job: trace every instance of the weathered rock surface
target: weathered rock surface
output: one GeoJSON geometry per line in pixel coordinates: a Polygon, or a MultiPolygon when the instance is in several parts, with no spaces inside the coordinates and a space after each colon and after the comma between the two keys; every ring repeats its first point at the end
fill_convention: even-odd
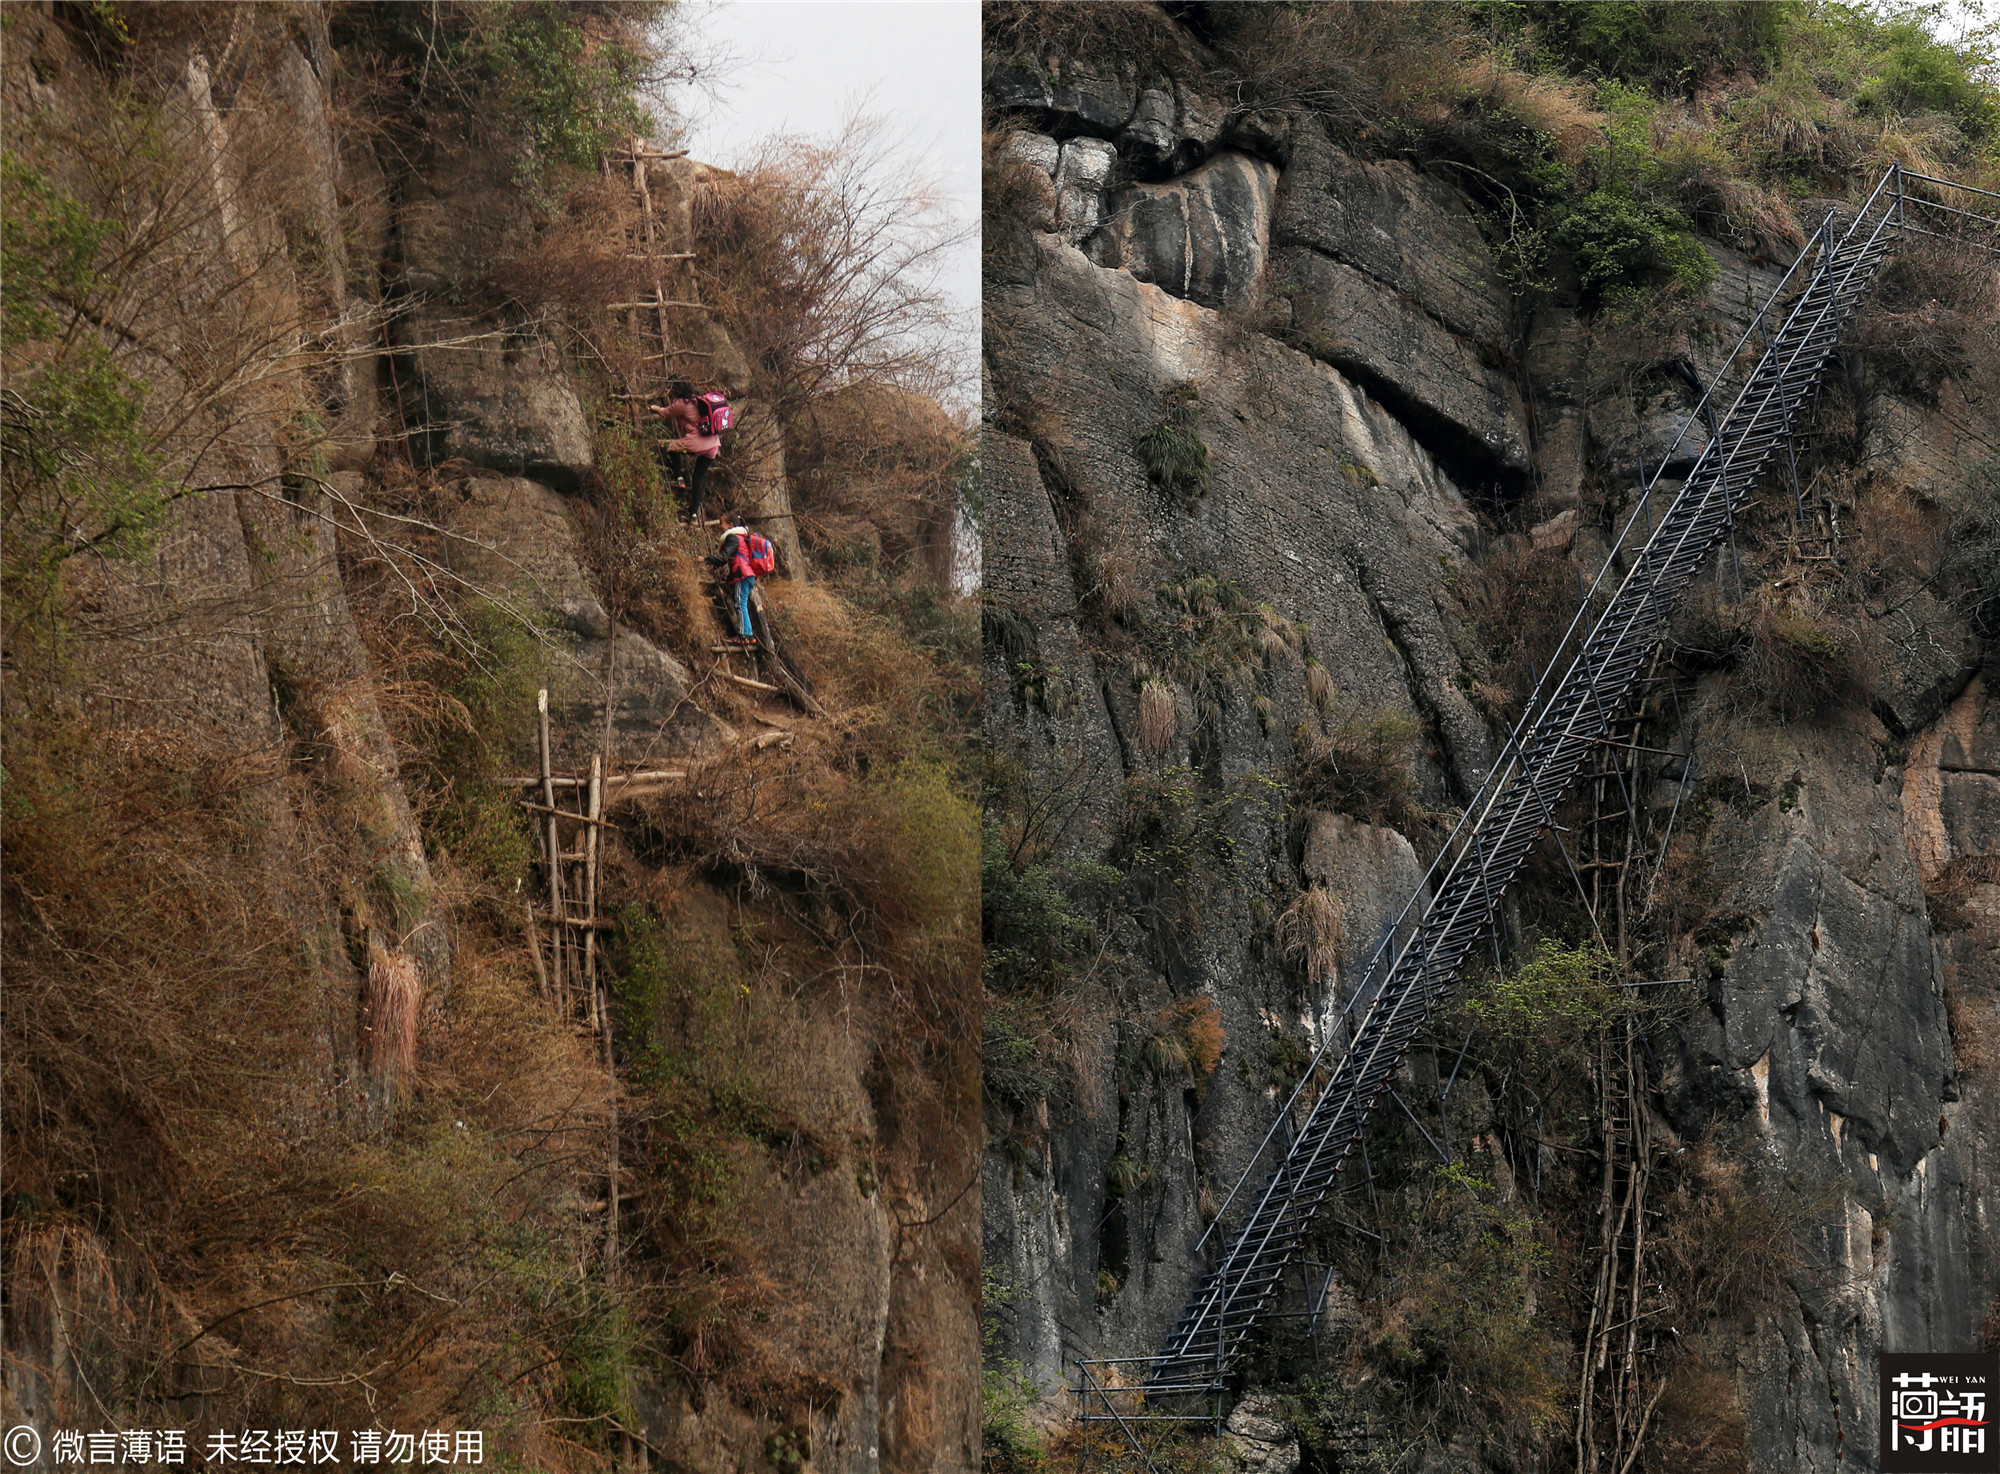
{"type": "Polygon", "coordinates": [[[1301,1463],[1301,1449],[1269,1395],[1253,1393],[1244,1397],[1231,1412],[1226,1422],[1227,1443],[1244,1474],[1295,1474],[1301,1463]]]}
{"type": "MultiPolygon", "coordinates": [[[[1038,794],[1073,793],[1064,845],[1096,858],[1129,822],[1119,790],[1175,765],[1206,797],[1251,774],[1285,772],[1289,729],[1317,717],[1283,654],[1238,677],[1214,713],[1175,688],[1176,733],[1157,756],[1144,747],[1131,665],[1175,584],[1212,575],[1312,628],[1312,648],[1353,709],[1415,715],[1424,726],[1423,791],[1442,800],[1482,772],[1492,741],[1455,680],[1478,664],[1451,590],[1493,549],[1568,553],[1587,577],[1611,557],[1635,476],[1653,471],[1693,409],[1675,361],[1708,378],[1753,319],[1781,272],[1718,247],[1719,281],[1688,323],[1637,342],[1557,294],[1522,330],[1475,217],[1448,180],[1350,157],[1297,121],[1252,146],[1232,118],[1198,159],[1166,165],[1126,136],[1138,89],[1059,92],[1052,76],[998,75],[988,98],[1042,128],[1041,166],[1055,187],[1068,139],[1112,144],[1111,213],[1073,250],[1095,195],[1049,212],[1032,254],[1000,260],[988,284],[988,599],[1034,633],[989,647],[986,735],[1038,794]],[[1237,149],[1278,164],[1261,320],[1209,311],[1250,300],[1223,263],[1217,183],[1237,149]],[[1214,484],[1191,506],[1152,487],[1132,448],[1171,385],[1194,383],[1214,484]],[[1519,521],[1480,526],[1459,491],[1498,483],[1523,495],[1519,521]]],[[[1693,726],[1696,783],[1739,774],[1746,801],[1697,826],[1712,936],[1692,1020],[1662,1065],[1672,1130],[1689,1143],[1712,1131],[1758,1192],[1804,1204],[1814,1227],[1777,1304],[1716,1340],[1749,1422],[1752,1468],[1821,1474],[1851,1465],[1875,1418],[1874,1363],[1880,1352],[1978,1345],[2000,1281],[1991,1210],[2000,1074],[2000,706],[1986,697],[1983,642],[1946,590],[1911,579],[1871,594],[1860,651],[1872,701],[1790,724],[1750,712],[1754,691],[1700,702],[1693,726]]],[[[1067,1358],[1154,1350],[1194,1272],[1189,1249],[1275,1109],[1262,1050],[1273,1026],[1323,1038],[1375,939],[1421,873],[1407,839],[1341,814],[1312,813],[1280,842],[1239,810],[1226,825],[1236,860],[1199,881],[1199,919],[1118,918],[1108,951],[1134,963],[1116,1006],[1142,1031],[1144,999],[1209,998],[1227,1035],[1222,1065],[1203,1089],[1121,1065],[1118,1038],[1083,1034],[1070,1097],[988,1117],[986,1262],[1018,1291],[1001,1312],[1003,1349],[1058,1386],[1067,1358]],[[1336,898],[1341,944],[1331,972],[1304,990],[1276,959],[1268,918],[1307,884],[1336,898]],[[1140,1191],[1106,1188],[1119,1157],[1148,1168],[1140,1191]]],[[[1995,434],[1985,381],[1944,384],[1934,405],[1893,399],[1851,362],[1845,379],[1870,495],[1897,494],[1932,516],[1977,484],[1995,434]]],[[[1297,1455],[1248,1423],[1232,1433],[1245,1468],[1297,1455]]],[[[1426,1470],[1486,1468],[1464,1442],[1422,1454],[1426,1470]]],[[[1666,491],[1707,442],[1698,421],[1673,452],[1666,491]]]]}
{"type": "Polygon", "coordinates": [[[1934,720],[1977,668],[1982,655],[1981,644],[1963,613],[1925,588],[1899,588],[1886,609],[1872,619],[1863,655],[1877,713],[1899,734],[1915,733],[1934,720]]]}
{"type": "MultiPolygon", "coordinates": [[[[1136,86],[1131,81],[1074,72],[1052,73],[1033,66],[1010,64],[988,70],[988,96],[1006,111],[1025,116],[1042,132],[1061,137],[1088,136],[1115,141],[1119,153],[1135,171],[1154,177],[1187,171],[1211,154],[1222,136],[1226,113],[1222,104],[1182,81],[1163,79],[1136,86]]],[[[1259,137],[1253,127],[1242,136],[1259,137]]]]}
{"type": "Polygon", "coordinates": [[[496,471],[531,476],[573,490],[593,463],[590,431],[575,391],[552,345],[533,330],[500,327],[481,319],[427,307],[407,313],[397,328],[411,376],[404,386],[404,413],[432,465],[459,458],[496,471]]]}
{"type": "Polygon", "coordinates": [[[1270,301],[1277,331],[1304,350],[1364,382],[1410,424],[1423,427],[1432,444],[1452,448],[1476,469],[1491,463],[1518,473],[1529,465],[1522,408],[1513,384],[1470,339],[1455,334],[1403,296],[1392,294],[1354,268],[1313,251],[1293,247],[1274,252],[1270,301]]]}
{"type": "Polygon", "coordinates": [[[1137,184],[1117,196],[1102,228],[1089,240],[1088,253],[1097,264],[1120,268],[1175,295],[1211,307],[1235,307],[1249,303],[1262,278],[1278,174],[1276,166],[1242,153],[1224,153],[1189,173],[1162,184],[1137,184]]]}
{"type": "MultiPolygon", "coordinates": [[[[454,571],[471,585],[506,600],[523,615],[548,619],[557,635],[550,649],[552,736],[559,765],[581,769],[602,746],[607,671],[612,695],[611,763],[634,764],[707,750],[733,738],[733,731],[689,700],[690,673],[679,661],[627,627],[615,625],[594,590],[576,549],[576,529],[562,496],[540,482],[514,477],[466,476],[455,483],[460,502],[446,554],[454,571]]],[[[535,754],[523,751],[522,762],[532,762],[535,754]]]]}
{"type": "Polygon", "coordinates": [[[403,418],[433,464],[453,458],[572,489],[591,464],[590,432],[574,389],[551,343],[523,316],[510,319],[462,308],[496,264],[527,256],[535,244],[532,216],[501,157],[441,141],[424,167],[407,180],[395,218],[402,280],[412,306],[397,319],[395,338],[404,351],[398,377],[403,418]]]}
{"type": "Polygon", "coordinates": [[[1311,129],[1301,129],[1285,174],[1272,233],[1273,245],[1301,247],[1343,262],[1418,305],[1452,332],[1487,344],[1504,345],[1513,337],[1511,307],[1491,255],[1469,209],[1456,191],[1402,163],[1367,163],[1347,155],[1311,129]]]}
{"type": "Polygon", "coordinates": [[[1024,132],[1011,135],[1008,146],[1013,156],[1037,169],[1051,180],[1046,210],[1025,222],[1034,230],[1060,232],[1069,243],[1076,244],[1095,231],[1105,216],[1105,192],[1117,168],[1116,146],[1099,138],[1077,137],[1060,142],[1040,133],[1024,132]]]}
{"type": "MultiPolygon", "coordinates": [[[[1484,769],[1487,732],[1447,673],[1457,662],[1458,614],[1438,579],[1467,556],[1475,525],[1463,497],[1401,423],[1331,368],[1267,338],[1238,334],[1218,313],[1091,262],[1055,237],[1042,237],[1031,285],[989,284],[987,353],[997,414],[1033,403],[1031,440],[989,431],[985,567],[988,605],[1034,631],[1031,650],[990,645],[986,705],[988,738],[1048,791],[1075,793],[1070,840],[1090,851],[1113,819],[1120,780],[1158,767],[1140,747],[1131,672],[1086,633],[1111,581],[1150,604],[1155,587],[1210,568],[1283,617],[1309,623],[1314,653],[1339,679],[1338,710],[1407,712],[1437,733],[1437,756],[1420,764],[1433,793],[1484,769]],[[1198,382],[1214,486],[1187,509],[1155,490],[1130,447],[1172,384],[1198,382]]],[[[1007,1307],[1011,1350],[1052,1386],[1063,1378],[1065,1357],[1147,1348],[1158,1339],[1189,1286],[1202,1192],[1221,1196],[1267,1125],[1272,1104],[1261,1078],[1268,1019],[1325,1018],[1330,998],[1301,998],[1238,902],[1205,920],[1197,940],[1137,930],[1122,942],[1158,970],[1163,1001],[1197,993],[1216,1002],[1230,1043],[1204,1097],[1170,1080],[1122,1081],[1108,1040],[1079,1067],[1094,1110],[1037,1120],[1021,1150],[986,1161],[986,1259],[1007,1280],[1039,1287],[1007,1307]],[[1103,1167],[1119,1150],[1154,1167],[1157,1185],[1106,1215],[1103,1167]]],[[[1294,724],[1317,721],[1299,659],[1274,653],[1257,686],[1269,715],[1230,703],[1212,724],[1177,735],[1164,762],[1196,764],[1220,783],[1285,768],[1294,724]]],[[[1363,827],[1335,828],[1314,849],[1314,867],[1330,877],[1352,867],[1348,852],[1400,854],[1378,887],[1351,896],[1347,974],[1379,925],[1388,888],[1415,878],[1408,844],[1363,827]]],[[[1264,811],[1246,808],[1229,821],[1241,862],[1227,883],[1262,894],[1273,841],[1264,811]]]]}

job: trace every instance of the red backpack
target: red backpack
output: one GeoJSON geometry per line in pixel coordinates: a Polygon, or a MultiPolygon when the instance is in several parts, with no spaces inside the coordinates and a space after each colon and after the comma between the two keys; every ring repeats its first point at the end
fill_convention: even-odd
{"type": "Polygon", "coordinates": [[[744,539],[744,553],[754,574],[761,577],[772,574],[775,569],[775,553],[772,543],[760,535],[749,532],[744,539]]]}
{"type": "Polygon", "coordinates": [[[733,428],[733,412],[725,395],[715,390],[696,395],[693,402],[697,412],[699,432],[703,434],[720,434],[733,428]]]}

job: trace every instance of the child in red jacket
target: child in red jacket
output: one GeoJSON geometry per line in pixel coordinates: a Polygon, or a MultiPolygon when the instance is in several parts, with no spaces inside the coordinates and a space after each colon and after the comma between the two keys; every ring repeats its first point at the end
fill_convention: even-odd
{"type": "Polygon", "coordinates": [[[748,528],[739,525],[730,527],[722,534],[719,555],[711,555],[707,561],[722,568],[725,580],[734,594],[739,633],[728,642],[743,645],[756,645],[751,623],[749,601],[758,577],[750,555],[748,528]]]}

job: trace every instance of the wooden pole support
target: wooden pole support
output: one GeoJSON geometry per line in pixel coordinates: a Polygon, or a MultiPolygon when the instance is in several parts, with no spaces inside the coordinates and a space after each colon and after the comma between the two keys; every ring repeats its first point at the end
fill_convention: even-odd
{"type": "Polygon", "coordinates": [[[553,1002],[548,973],[542,958],[537,920],[531,904],[524,902],[524,909],[526,913],[526,932],[536,977],[539,995],[547,1002],[553,1002]]]}
{"type": "Polygon", "coordinates": [[[586,986],[590,991],[593,1022],[601,1020],[596,971],[596,930],[589,924],[595,921],[595,900],[601,820],[603,762],[600,754],[592,754],[591,764],[585,853],[584,946],[584,974],[586,986]]]}
{"type": "Polygon", "coordinates": [[[531,811],[551,814],[560,820],[564,820],[596,828],[619,829],[615,822],[588,814],[550,808],[524,800],[520,806],[531,811]]]}
{"type": "MultiPolygon", "coordinates": [[[[561,848],[555,812],[555,803],[547,688],[541,688],[537,696],[540,764],[544,803],[549,813],[546,823],[549,896],[551,916],[558,918],[565,916],[561,880],[561,848]]],[[[566,977],[564,972],[562,936],[559,931],[552,938],[554,988],[559,998],[567,1005],[566,977]]]]}

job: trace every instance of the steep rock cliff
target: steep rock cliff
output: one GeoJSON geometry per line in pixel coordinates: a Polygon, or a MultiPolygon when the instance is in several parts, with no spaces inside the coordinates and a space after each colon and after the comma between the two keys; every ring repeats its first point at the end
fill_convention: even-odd
{"type": "MultiPolygon", "coordinates": [[[[1309,113],[1276,123],[1186,98],[1202,69],[1159,62],[1087,66],[992,64],[986,94],[1004,129],[1014,220],[988,223],[986,592],[1002,633],[988,642],[986,734],[1029,804],[996,803],[1007,837],[1056,868],[1107,859],[1127,873],[1100,925],[1102,951],[1060,1000],[1005,1014],[1039,1021],[1050,1074],[989,1092],[985,1235],[1000,1353],[1019,1361],[1057,1419],[1078,1358],[1152,1352],[1206,1260],[1193,1246],[1392,913],[1407,899],[1436,837],[1405,813],[1359,818],[1258,797],[1261,777],[1299,779],[1311,745],[1399,715],[1422,724],[1412,763],[1422,804],[1449,811],[1478,781],[1501,733],[1468,698],[1497,668],[1479,637],[1480,599],[1548,599],[1549,584],[1481,595],[1495,560],[1554,554],[1557,627],[1616,543],[1637,465],[1656,466],[1693,403],[1667,372],[1678,356],[1711,373],[1777,275],[1718,245],[1719,277],[1687,327],[1648,343],[1553,296],[1523,318],[1474,211],[1448,178],[1344,154],[1309,113]],[[1213,680],[1170,652],[1190,625],[1170,591],[1205,576],[1309,631],[1306,660],[1279,642],[1213,680]],[[1209,457],[1205,492],[1176,496],[1149,479],[1144,441],[1181,385],[1209,457]],[[1213,1002],[1227,1042],[1207,1079],[1143,1061],[1178,998],[1213,1002]],[[1333,965],[1301,969],[1275,923],[1311,887],[1335,897],[1333,965]],[[1163,865],[1145,858],[1169,773],[1202,829],[1163,865]],[[1133,142],[1124,126],[1136,96],[1179,97],[1176,149],[1133,142]]],[[[1643,800],[1661,818],[1688,791],[1710,796],[1679,814],[1673,853],[1705,915],[1683,1021],[1651,1077],[1661,1123],[1680,1142],[1718,1141],[1762,1191],[1802,1202],[1798,1251],[1768,1314],[1712,1328],[1704,1353],[1735,1388],[1755,1469],[1831,1471],[1874,1438],[1874,1357],[1883,1350],[1973,1348],[1992,1333],[1993,984],[1985,865],[1994,851],[1981,642],[1963,610],[1906,580],[1853,612],[1859,646],[1881,641],[1868,691],[1818,712],[1776,716],[1714,659],[1693,661],[1680,718],[1656,719],[1657,758],[1643,800]]],[[[1939,497],[1991,481],[1978,462],[1996,426],[1954,382],[1925,405],[1874,382],[1856,351],[1821,416],[1863,470],[1844,512],[1852,521],[1913,500],[1934,527],[1939,497]]],[[[1690,598],[1705,609],[1781,574],[1771,515],[1690,598]]],[[[1514,1180],[1472,1105],[1466,1162],[1494,1182],[1514,1180]]],[[[1673,454],[1683,468],[1706,439],[1698,422],[1673,454]]],[[[1472,1467],[1468,1444],[1424,1467],[1472,1467]]]]}
{"type": "MultiPolygon", "coordinates": [[[[844,1015],[792,990],[789,1045],[819,1062],[787,1072],[764,1040],[760,1065],[820,1096],[776,1105],[813,1117],[825,1140],[729,1141],[692,1191],[728,1193],[749,1297],[683,1307],[696,1337],[739,1336],[738,1351],[685,1375],[639,1346],[662,1314],[656,1285],[622,1304],[599,1263],[606,1080],[594,1043],[537,996],[516,894],[488,885],[460,857],[439,870],[410,771],[435,651],[421,636],[397,643],[440,611],[459,609],[474,627],[472,667],[491,679],[443,696],[446,728],[500,746],[500,773],[534,763],[533,684],[553,689],[557,765],[735,759],[751,724],[791,741],[763,704],[719,694],[698,590],[686,625],[651,638],[612,614],[599,518],[581,493],[601,477],[589,381],[540,303],[487,307],[494,274],[536,247],[516,160],[455,134],[425,153],[388,146],[400,103],[334,41],[325,8],[190,7],[141,17],[9,14],[5,74],[11,208],[15,151],[107,216],[126,201],[101,192],[92,129],[137,127],[164,172],[162,234],[176,254],[135,254],[120,288],[126,363],[164,415],[212,389],[216,364],[245,363],[161,455],[180,488],[141,557],[78,558],[62,572],[60,643],[34,647],[10,625],[9,763],[66,722],[133,756],[131,783],[163,752],[195,832],[216,804],[243,837],[208,857],[218,886],[259,899],[268,892],[276,924],[240,941],[275,979],[299,963],[308,985],[285,1017],[236,1018],[216,1036],[266,1072],[264,1085],[218,1130],[199,1168],[251,1137],[266,1153],[203,1177],[150,1107],[124,1106],[99,1138],[98,1167],[56,1176],[42,1138],[24,1147],[11,1088],[5,1420],[55,1429],[280,1422],[275,1386],[311,1388],[309,1405],[281,1396],[284,1420],[485,1428],[487,1456],[566,1468],[573,1434],[541,1418],[562,1405],[600,1428],[590,1459],[727,1470],[808,1447],[813,1469],[970,1468],[974,1454],[969,1248],[977,1195],[967,1198],[948,1123],[925,1125],[941,1155],[881,1112],[912,1092],[876,1047],[872,990],[846,983],[844,1015]],[[381,980],[415,977],[399,1052],[383,1032],[381,980]],[[398,1286],[424,1281],[428,1351],[377,1361],[425,1315],[398,1286]],[[213,1230],[214,1190],[274,1209],[213,1230]],[[537,1363],[500,1395],[486,1377],[518,1348],[537,1363]],[[119,1172],[148,1174],[167,1196],[115,1197],[119,1172]],[[505,706],[468,708],[461,696],[498,690],[505,706]]],[[[725,326],[687,312],[679,331],[737,396],[749,433],[733,491],[802,575],[780,437],[725,326]]],[[[719,976],[746,934],[742,902],[696,884],[659,892],[719,976]]],[[[9,1022],[10,1037],[62,1034],[117,1076],[142,1045],[87,1009],[9,1022]]],[[[689,193],[704,166],[654,165],[666,226],[685,250],[689,193]]],[[[24,921],[12,845],[10,950],[25,925],[75,937],[65,897],[24,921]]],[[[628,1193],[652,1170],[678,1171],[677,1146],[627,1156],[628,1193]]],[[[525,842],[513,791],[498,799],[500,850],[525,842]]],[[[707,542],[639,550],[660,565],[698,566],[707,542]]],[[[654,1242],[672,1242],[680,1204],[657,1186],[654,1242]]],[[[659,869],[619,859],[642,899],[659,869]]],[[[153,1027],[170,1035],[186,999],[174,997],[153,1027]]],[[[474,796],[493,774],[452,775],[474,796]]]]}

